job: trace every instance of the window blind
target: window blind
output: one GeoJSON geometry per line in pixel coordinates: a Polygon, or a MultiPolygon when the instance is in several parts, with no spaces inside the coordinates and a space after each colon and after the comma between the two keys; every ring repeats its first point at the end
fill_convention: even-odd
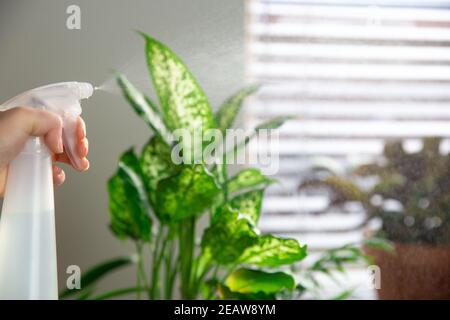
{"type": "MultiPolygon", "coordinates": [[[[363,236],[361,230],[348,231],[365,219],[359,207],[350,213],[335,212],[319,215],[313,214],[327,207],[327,195],[304,196],[297,193],[297,189],[312,161],[318,157],[331,157],[345,168],[381,155],[386,139],[400,138],[413,144],[423,137],[431,136],[450,137],[450,3],[446,1],[350,1],[247,0],[247,78],[249,82],[260,82],[265,84],[258,94],[248,100],[244,120],[249,127],[275,116],[294,116],[279,131],[280,168],[277,174],[280,184],[269,187],[263,207],[261,230],[299,239],[303,243],[307,243],[313,256],[325,249],[360,241],[363,236]]],[[[351,283],[365,276],[360,268],[350,272],[351,283]]],[[[362,292],[362,297],[370,297],[372,293],[362,292]]]]}

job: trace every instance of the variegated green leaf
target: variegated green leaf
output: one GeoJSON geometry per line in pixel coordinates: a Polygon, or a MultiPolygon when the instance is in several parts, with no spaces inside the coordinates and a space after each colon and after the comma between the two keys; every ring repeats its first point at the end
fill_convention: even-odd
{"type": "Polygon", "coordinates": [[[159,115],[157,110],[155,106],[149,103],[149,98],[144,96],[141,92],[132,85],[124,75],[118,75],[117,80],[118,84],[121,89],[124,96],[133,108],[136,113],[147,123],[156,135],[160,136],[163,141],[169,146],[173,143],[173,138],[171,134],[167,129],[159,115]]]}
{"type": "Polygon", "coordinates": [[[257,270],[248,269],[244,268],[240,268],[227,277],[225,283],[230,290],[234,292],[245,294],[261,292],[268,294],[280,292],[282,289],[293,290],[295,286],[295,281],[293,277],[283,272],[274,272],[274,273],[257,270]]]}
{"type": "Polygon", "coordinates": [[[158,136],[153,136],[144,147],[139,161],[147,190],[149,199],[155,211],[157,210],[156,206],[156,191],[158,182],[161,180],[176,174],[179,169],[173,162],[171,158],[171,150],[158,136]]]}
{"type": "Polygon", "coordinates": [[[215,197],[219,193],[220,189],[216,183],[214,178],[203,165],[196,165],[194,166],[185,166],[175,175],[162,180],[157,185],[156,203],[158,209],[156,213],[164,223],[175,222],[191,217],[199,215],[212,205],[215,197]]]}
{"type": "Polygon", "coordinates": [[[249,247],[257,243],[257,238],[258,236],[247,219],[239,217],[239,213],[227,206],[218,209],[216,213],[215,222],[209,227],[204,232],[201,245],[205,255],[210,256],[213,260],[219,264],[225,265],[233,263],[237,261],[247,247],[249,247]]]}
{"type": "Polygon", "coordinates": [[[255,245],[250,247],[245,250],[240,259],[240,262],[263,267],[274,267],[291,264],[299,261],[306,257],[307,253],[307,249],[306,245],[302,246],[294,239],[279,238],[271,235],[265,235],[260,237],[255,245]]]}
{"type": "Polygon", "coordinates": [[[231,207],[237,210],[242,217],[244,217],[250,221],[252,225],[256,226],[258,222],[261,210],[262,202],[263,195],[264,191],[262,188],[257,190],[252,190],[238,195],[232,199],[230,203],[231,207]]]}
{"type": "Polygon", "coordinates": [[[233,177],[227,182],[228,192],[231,193],[255,187],[264,187],[269,185],[275,182],[276,180],[268,178],[267,176],[263,175],[259,169],[253,168],[249,168],[241,171],[233,177]]]}
{"type": "Polygon", "coordinates": [[[259,89],[260,85],[251,85],[241,89],[236,93],[225,101],[219,108],[215,116],[218,127],[223,133],[227,129],[232,128],[234,122],[239,112],[246,97],[254,93],[259,89]]]}
{"type": "Polygon", "coordinates": [[[119,168],[117,172],[108,182],[109,200],[109,205],[111,221],[110,227],[114,234],[121,238],[130,238],[135,240],[150,241],[151,221],[149,214],[149,206],[144,186],[141,177],[139,162],[132,149],[123,154],[119,162],[119,168]]]}
{"type": "Polygon", "coordinates": [[[192,133],[196,130],[202,130],[203,133],[208,129],[217,127],[215,122],[209,102],[201,87],[198,84],[194,77],[178,56],[170,49],[160,42],[147,35],[142,34],[146,41],[146,55],[148,67],[162,110],[167,127],[172,131],[177,129],[186,128],[192,133]]]}

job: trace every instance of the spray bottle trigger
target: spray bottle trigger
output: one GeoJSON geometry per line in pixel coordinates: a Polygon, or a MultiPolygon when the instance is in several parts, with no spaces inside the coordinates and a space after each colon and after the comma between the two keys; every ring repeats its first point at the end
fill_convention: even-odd
{"type": "Polygon", "coordinates": [[[64,105],[64,109],[59,109],[58,112],[61,117],[63,125],[62,136],[63,143],[64,149],[74,168],[80,170],[82,169],[81,160],[78,150],[77,145],[78,140],[77,135],[78,117],[81,113],[81,108],[80,104],[78,100],[72,100],[71,102],[65,101],[64,105]]]}

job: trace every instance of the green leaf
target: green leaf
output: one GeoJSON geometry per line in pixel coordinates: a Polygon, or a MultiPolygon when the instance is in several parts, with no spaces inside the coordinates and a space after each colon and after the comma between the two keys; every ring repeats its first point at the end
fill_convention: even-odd
{"type": "Polygon", "coordinates": [[[335,192],[335,197],[333,200],[334,203],[341,203],[344,201],[354,201],[365,202],[367,196],[356,184],[349,180],[335,176],[331,176],[325,179],[325,183],[332,188],[335,192]]]}
{"type": "Polygon", "coordinates": [[[245,189],[262,186],[264,187],[269,185],[277,181],[269,178],[262,174],[260,170],[255,168],[249,168],[241,171],[233,177],[227,182],[228,192],[231,193],[245,189]]]}
{"type": "Polygon", "coordinates": [[[396,173],[390,173],[389,175],[382,178],[372,189],[371,193],[375,194],[379,194],[386,198],[401,199],[403,195],[404,191],[404,186],[409,182],[403,175],[396,173]]]}
{"type": "Polygon", "coordinates": [[[235,145],[232,149],[227,150],[227,155],[230,154],[237,154],[240,149],[246,145],[256,136],[257,136],[260,130],[273,130],[278,128],[282,126],[287,120],[292,119],[292,117],[277,117],[273,119],[263,123],[255,127],[254,131],[247,136],[241,141],[235,145]]]}
{"type": "Polygon", "coordinates": [[[176,174],[178,170],[177,166],[172,162],[170,149],[158,136],[153,136],[144,147],[139,160],[142,173],[147,190],[148,197],[156,213],[157,210],[156,203],[156,191],[158,182],[161,180],[176,174]]]}
{"type": "Polygon", "coordinates": [[[362,190],[352,181],[348,179],[338,176],[334,175],[330,175],[325,178],[314,178],[303,181],[299,187],[299,191],[307,189],[312,189],[323,188],[327,189],[330,193],[330,207],[343,205],[347,202],[352,201],[356,201],[364,203],[368,202],[367,201],[367,194],[362,190]]]}
{"type": "Polygon", "coordinates": [[[130,287],[132,288],[127,288],[114,290],[98,295],[93,298],[93,300],[104,300],[113,298],[133,293],[141,292],[145,292],[146,290],[145,288],[135,287],[130,287]]]}
{"type": "Polygon", "coordinates": [[[76,300],[87,300],[91,298],[96,288],[93,286],[91,286],[85,290],[82,290],[79,296],[76,297],[76,300]]]}
{"type": "Polygon", "coordinates": [[[220,190],[216,183],[214,178],[210,172],[202,165],[196,165],[192,166],[184,166],[178,174],[162,180],[158,183],[156,199],[158,209],[157,213],[161,221],[166,222],[176,222],[191,217],[199,215],[212,205],[215,197],[220,190]]]}
{"type": "Polygon", "coordinates": [[[387,170],[378,164],[374,163],[370,163],[368,164],[364,164],[357,167],[353,170],[353,172],[356,176],[360,176],[364,177],[376,175],[383,175],[387,170]]]}
{"type": "Polygon", "coordinates": [[[125,98],[130,104],[133,108],[136,113],[147,123],[156,135],[157,135],[169,146],[173,143],[173,138],[170,132],[166,127],[159,115],[159,113],[155,106],[152,104],[150,98],[145,96],[131,84],[125,76],[120,74],[117,76],[117,80],[119,87],[120,87],[125,98]]]}
{"type": "Polygon", "coordinates": [[[236,93],[225,101],[219,108],[215,115],[216,121],[220,130],[224,133],[227,129],[231,128],[239,112],[246,97],[256,92],[260,87],[260,85],[251,85],[241,89],[236,93]]]}
{"type": "Polygon", "coordinates": [[[377,237],[370,237],[372,238],[365,239],[363,242],[364,245],[370,248],[378,249],[383,250],[390,253],[395,253],[395,248],[394,244],[390,241],[386,239],[377,237]]]}
{"type": "Polygon", "coordinates": [[[135,262],[132,257],[120,257],[118,258],[112,259],[105,262],[99,264],[89,269],[89,270],[82,274],[81,279],[81,290],[71,290],[67,289],[60,293],[59,298],[65,298],[73,295],[82,293],[89,289],[93,284],[108,274],[121,268],[129,265],[135,262]]]}
{"type": "Polygon", "coordinates": [[[294,263],[301,260],[307,256],[307,245],[302,246],[294,239],[279,238],[272,235],[264,235],[258,239],[258,242],[254,245],[246,249],[240,258],[240,262],[263,267],[275,267],[294,263]]]}
{"type": "Polygon", "coordinates": [[[231,207],[235,209],[239,212],[240,216],[248,219],[253,226],[256,226],[258,222],[261,210],[264,190],[259,188],[258,190],[254,190],[243,193],[238,195],[233,198],[230,202],[231,207]]]}
{"type": "Polygon", "coordinates": [[[351,288],[343,291],[337,295],[331,298],[331,300],[344,300],[348,299],[354,294],[355,290],[355,288],[351,288]]]}
{"type": "Polygon", "coordinates": [[[221,283],[217,283],[214,289],[217,289],[216,290],[219,295],[220,299],[227,300],[276,300],[276,295],[273,293],[268,294],[261,291],[253,293],[249,293],[245,294],[236,292],[232,292],[227,286],[221,283]]]}
{"type": "Polygon", "coordinates": [[[215,215],[215,222],[209,227],[204,232],[201,245],[205,255],[209,256],[218,263],[223,265],[230,264],[238,260],[247,247],[250,247],[256,243],[258,236],[247,219],[243,218],[239,218],[239,212],[227,206],[219,208],[215,215]]]}
{"type": "Polygon", "coordinates": [[[347,264],[365,263],[369,262],[368,257],[358,246],[352,244],[348,244],[343,246],[326,250],[321,255],[316,261],[308,267],[308,271],[317,272],[323,273],[333,279],[333,275],[332,271],[338,271],[342,273],[346,271],[344,267],[347,264]]]}
{"type": "Polygon", "coordinates": [[[172,50],[160,42],[141,32],[146,41],[146,55],[148,67],[162,110],[167,127],[172,131],[181,128],[188,128],[191,132],[200,129],[204,132],[208,129],[216,127],[215,122],[210,105],[206,96],[194,77],[182,61],[176,55],[172,50]]]}
{"type": "Polygon", "coordinates": [[[231,291],[246,294],[251,293],[262,292],[267,294],[280,292],[285,289],[292,290],[295,288],[295,282],[293,277],[283,272],[278,272],[272,273],[249,269],[242,268],[235,271],[229,276],[227,278],[225,282],[231,291]]]}
{"type": "Polygon", "coordinates": [[[159,108],[155,102],[151,98],[144,94],[144,97],[147,103],[154,112],[160,116],[161,116],[161,112],[159,108]]]}
{"type": "Polygon", "coordinates": [[[344,165],[339,161],[336,159],[324,156],[325,157],[313,157],[310,169],[313,173],[321,172],[325,172],[331,175],[345,175],[346,169],[344,165]]]}
{"type": "Polygon", "coordinates": [[[255,128],[256,131],[263,129],[269,130],[272,129],[277,129],[283,125],[286,121],[293,119],[293,117],[289,116],[279,116],[281,117],[276,117],[266,122],[262,123],[255,128]]]}
{"type": "Polygon", "coordinates": [[[151,221],[149,214],[149,207],[145,189],[141,177],[139,162],[133,150],[131,148],[121,156],[117,173],[108,181],[109,201],[109,205],[111,222],[110,227],[114,234],[123,239],[128,237],[135,240],[150,241],[151,221]]]}

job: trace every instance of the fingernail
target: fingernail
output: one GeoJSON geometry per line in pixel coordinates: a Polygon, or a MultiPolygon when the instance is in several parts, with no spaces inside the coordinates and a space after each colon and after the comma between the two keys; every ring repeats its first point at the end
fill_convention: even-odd
{"type": "Polygon", "coordinates": [[[86,161],[86,166],[84,170],[85,171],[89,169],[90,165],[90,163],[88,159],[86,158],[85,157],[86,161]]]}
{"type": "Polygon", "coordinates": [[[57,175],[58,175],[62,172],[62,168],[58,167],[55,166],[53,169],[54,173],[57,175]]]}

